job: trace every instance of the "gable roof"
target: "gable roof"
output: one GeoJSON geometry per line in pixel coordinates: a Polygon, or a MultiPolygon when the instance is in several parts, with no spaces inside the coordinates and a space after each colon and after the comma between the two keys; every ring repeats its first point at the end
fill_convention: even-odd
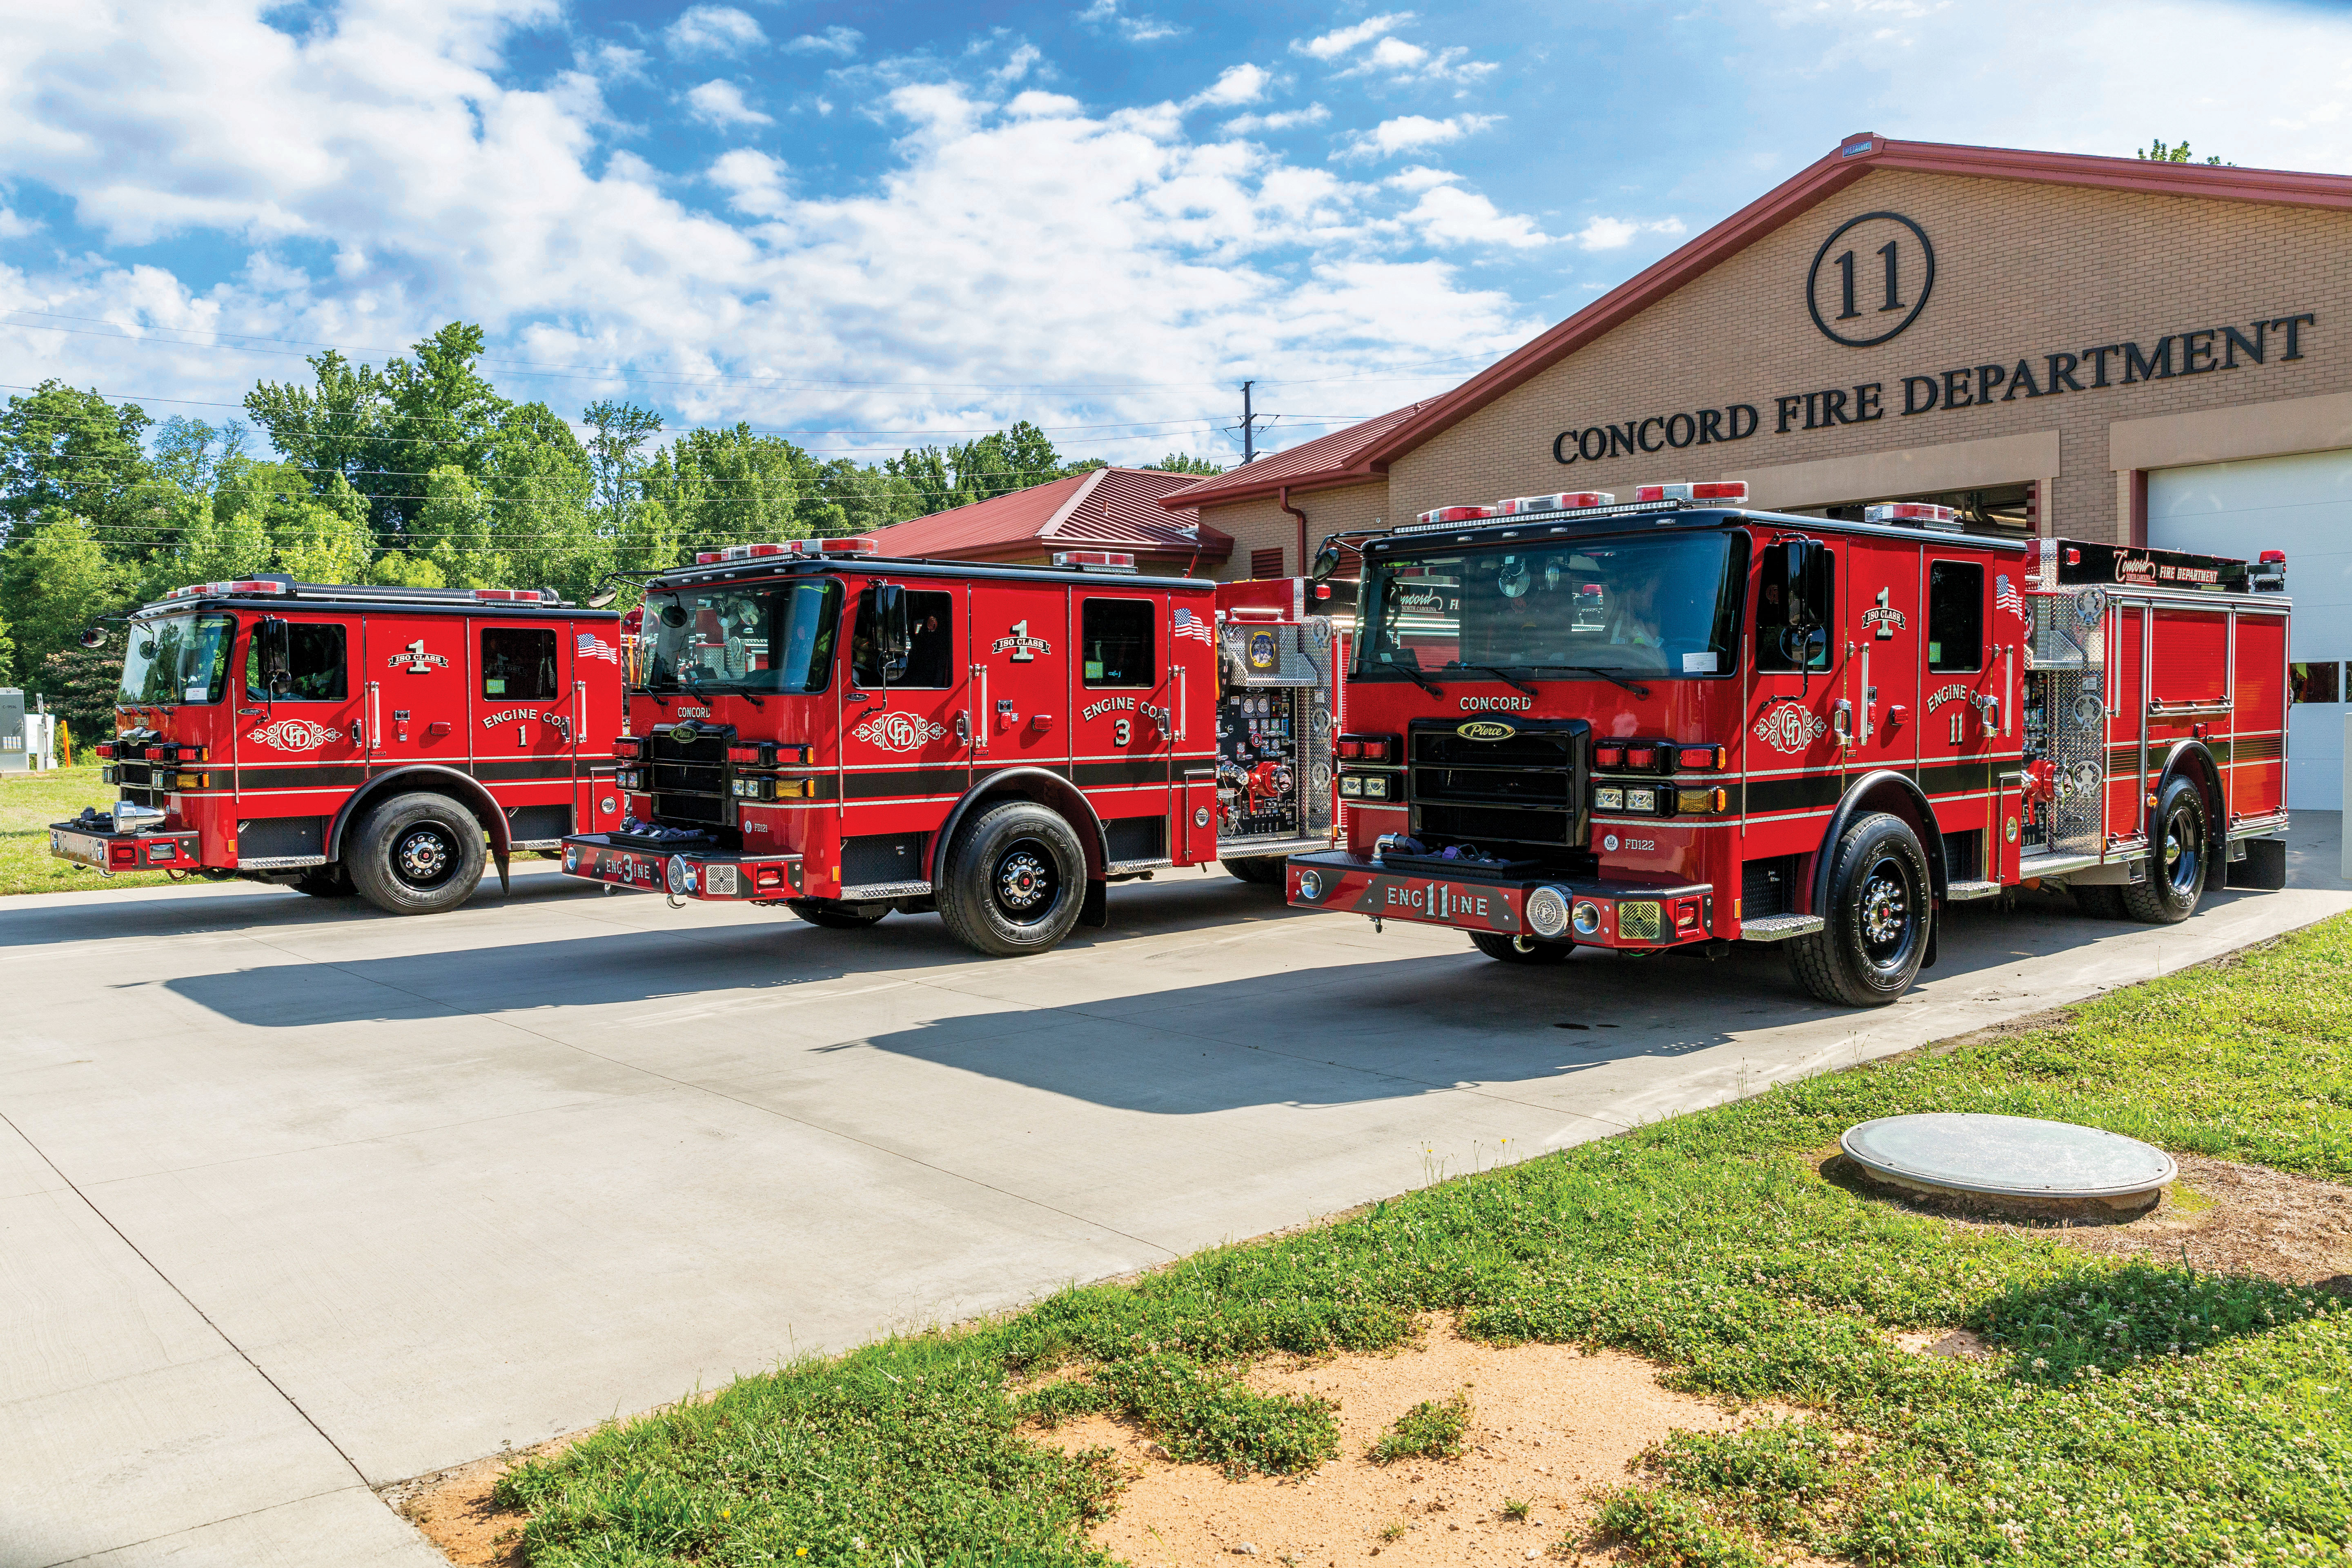
{"type": "Polygon", "coordinates": [[[1198,555],[1204,561],[1221,561],[1232,553],[1232,536],[1201,523],[1190,507],[1163,508],[1161,500],[1195,483],[1196,476],[1150,469],[1104,467],[878,530],[875,535],[885,555],[982,559],[1020,551],[1050,548],[1102,548],[1138,553],[1198,555]]]}
{"type": "Polygon", "coordinates": [[[2352,176],[1896,141],[1867,132],[1846,136],[1832,153],[1448,393],[1202,481],[1170,500],[1192,508],[1276,495],[1281,488],[1320,489],[1381,478],[1390,461],[1505,395],[1873,172],[1895,170],[2084,186],[2137,193],[2352,210],[2352,176]],[[1313,452],[1307,462],[1284,462],[1313,452]]]}

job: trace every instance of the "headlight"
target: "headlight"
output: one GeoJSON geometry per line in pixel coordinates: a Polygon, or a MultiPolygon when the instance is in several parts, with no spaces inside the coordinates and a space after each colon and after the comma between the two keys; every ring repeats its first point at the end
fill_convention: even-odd
{"type": "Polygon", "coordinates": [[[1654,789],[1643,788],[1625,790],[1625,810],[1639,814],[1650,814],[1655,812],[1657,805],[1657,793],[1654,789]]]}
{"type": "Polygon", "coordinates": [[[1323,889],[1319,874],[1312,869],[1301,870],[1297,883],[1297,897],[1307,901],[1319,900],[1323,889]]]}
{"type": "Polygon", "coordinates": [[[690,869],[681,855],[673,855],[668,860],[667,868],[667,886],[671,892],[691,890],[690,869]]]}
{"type": "Polygon", "coordinates": [[[1572,918],[1574,930],[1578,934],[1590,937],[1598,934],[1601,927],[1601,912],[1597,904],[1591,900],[1579,900],[1574,904],[1572,918]]]}
{"type": "Polygon", "coordinates": [[[1387,798],[1389,795],[1389,779],[1382,775],[1368,775],[1363,780],[1363,795],[1367,798],[1387,798]]]}
{"type": "Polygon", "coordinates": [[[1339,793],[1344,797],[1360,797],[1363,793],[1363,780],[1360,776],[1349,774],[1342,776],[1339,782],[1339,793]]]}
{"type": "Polygon", "coordinates": [[[1594,790],[1593,802],[1595,809],[1609,811],[1622,810],[1624,804],[1624,791],[1619,787],[1604,787],[1594,790]]]}
{"type": "Polygon", "coordinates": [[[1528,925],[1539,936],[1556,938],[1567,932],[1570,918],[1570,900],[1563,890],[1555,887],[1546,886],[1536,889],[1526,899],[1525,910],[1528,925]]]}

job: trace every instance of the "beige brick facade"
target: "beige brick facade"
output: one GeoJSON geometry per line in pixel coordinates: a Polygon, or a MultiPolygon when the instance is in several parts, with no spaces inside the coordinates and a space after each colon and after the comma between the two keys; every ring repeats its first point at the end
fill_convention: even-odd
{"type": "MultiPolygon", "coordinates": [[[[1298,520],[1282,510],[1277,498],[1239,503],[1216,509],[1213,520],[1203,514],[1203,521],[1234,536],[1234,545],[1229,559],[1213,567],[1220,580],[1237,580],[1250,577],[1253,551],[1280,548],[1284,554],[1283,575],[1299,574],[1298,520]]],[[[1344,530],[1379,528],[1394,521],[1386,515],[1387,483],[1370,483],[1309,492],[1293,492],[1290,504],[1307,514],[1307,552],[1311,555],[1326,536],[1344,530]]]]}
{"type": "MultiPolygon", "coordinates": [[[[1631,490],[1642,481],[1748,478],[1758,505],[1796,508],[2029,481],[2042,483],[2042,527],[2081,538],[2128,539],[2129,470],[2263,453],[2266,426],[2323,447],[2352,445],[2352,215],[2325,208],[1888,169],[1870,174],[1391,463],[1386,481],[1293,494],[1317,540],[1334,528],[1398,521],[1429,507],[1563,489],[1631,490]],[[1927,302],[1895,337],[1866,349],[1830,342],[1808,313],[1807,275],[1825,240],[1847,220],[1879,211],[1900,214],[1923,228],[1934,248],[1935,279],[1927,302]],[[1686,448],[1555,461],[1560,434],[1614,425],[1661,446],[1674,415],[1691,414],[1686,448]],[[1838,390],[1851,416],[1874,385],[1876,418],[1806,429],[1801,406],[1782,428],[1780,398],[1838,390]],[[1696,416],[1738,405],[1756,410],[1755,434],[1715,446],[1696,443],[1696,416]],[[2172,374],[2133,374],[2120,348],[2107,356],[2101,387],[2092,350],[2127,343],[2172,374]],[[1938,407],[1906,415],[1906,376],[1933,379],[1938,407]],[[2080,392],[2047,386],[2054,354],[2073,355],[2080,392]],[[1945,390],[1980,391],[1994,383],[1990,405],[1941,407],[1945,390]],[[2261,364],[2221,331],[2231,327],[2263,348],[2261,364]],[[2299,315],[2293,360],[2281,321],[2299,315]],[[2022,360],[2033,384],[2009,381],[2022,360]]],[[[1295,555],[1297,526],[1271,500],[1203,510],[1203,520],[1235,535],[1233,574],[1245,574],[1251,548],[1280,543],[1295,555]]],[[[1861,321],[1843,331],[1864,336],[1880,289],[1869,247],[1895,231],[1883,222],[1857,231],[1861,321]]]]}

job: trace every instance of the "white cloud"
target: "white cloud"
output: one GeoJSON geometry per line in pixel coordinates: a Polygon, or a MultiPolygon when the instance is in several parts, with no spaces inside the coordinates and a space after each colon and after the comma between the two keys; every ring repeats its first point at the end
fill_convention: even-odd
{"type": "Polygon", "coordinates": [[[1443,145],[1460,140],[1498,121],[1500,116],[1464,114],[1441,121],[1420,115],[1402,116],[1381,121],[1370,132],[1357,132],[1336,156],[1353,158],[1373,158],[1390,156],[1398,153],[1443,145]]]}
{"type": "Polygon", "coordinates": [[[1247,114],[1232,118],[1223,122],[1221,129],[1229,135],[1248,135],[1266,132],[1279,132],[1320,123],[1329,119],[1329,110],[1317,101],[1298,110],[1263,114],[1247,114]]]}
{"type": "Polygon", "coordinates": [[[1202,106],[1235,107],[1255,101],[1263,97],[1273,79],[1271,73],[1254,64],[1245,62],[1226,68],[1211,86],[1185,100],[1183,107],[1188,110],[1202,106]]]}
{"type": "Polygon", "coordinates": [[[1487,198],[1448,183],[1431,185],[1401,221],[1418,231],[1424,242],[1441,247],[1473,245],[1531,249],[1552,241],[1525,216],[1502,212],[1487,198]]]}
{"type": "Polygon", "coordinates": [[[1003,66],[990,72],[990,81],[1001,88],[1024,79],[1043,60],[1042,51],[1033,45],[1024,42],[1013,50],[1003,66]]]}
{"type": "Polygon", "coordinates": [[[1388,177],[1381,183],[1392,187],[1412,192],[1420,192],[1435,186],[1458,181],[1462,177],[1454,172],[1423,165],[1412,165],[1388,177]]]}
{"type": "Polygon", "coordinates": [[[783,47],[789,53],[828,53],[849,58],[856,54],[865,36],[857,30],[845,26],[835,25],[825,27],[821,34],[803,34],[792,38],[783,47]]]}
{"type": "Polygon", "coordinates": [[[741,10],[723,5],[704,4],[693,5],[678,16],[664,33],[670,52],[679,56],[716,54],[732,56],[765,43],[767,38],[756,19],[741,10]]]}
{"type": "Polygon", "coordinates": [[[1643,234],[1679,236],[1686,232],[1686,226],[1678,218],[1671,216],[1663,219],[1647,221],[1628,220],[1596,215],[1572,237],[1579,246],[1589,252],[1623,248],[1643,234]]]}
{"type": "Polygon", "coordinates": [[[1132,43],[1151,42],[1179,35],[1188,29],[1148,15],[1129,15],[1120,9],[1122,0],[1094,0],[1087,10],[1076,14],[1076,20],[1090,27],[1110,27],[1125,41],[1132,43]]]}
{"type": "Polygon", "coordinates": [[[737,210],[760,217],[777,217],[786,210],[788,198],[785,187],[787,166],[782,160],[754,149],[733,149],[715,159],[707,178],[729,194],[729,205],[737,210]]]}
{"type": "Polygon", "coordinates": [[[740,88],[726,79],[712,79],[689,90],[683,96],[694,119],[719,129],[740,125],[761,125],[772,123],[772,117],[749,107],[740,88]]]}
{"type": "Polygon", "coordinates": [[[1347,27],[1339,28],[1302,42],[1293,42],[1292,48],[1318,59],[1329,60],[1345,54],[1370,40],[1388,33],[1395,27],[1414,19],[1412,12],[1380,15],[1347,27]]]}

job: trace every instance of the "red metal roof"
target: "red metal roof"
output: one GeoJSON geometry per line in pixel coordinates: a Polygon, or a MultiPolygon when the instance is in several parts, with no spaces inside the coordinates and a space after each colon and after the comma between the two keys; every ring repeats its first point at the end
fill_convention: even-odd
{"type": "Polygon", "coordinates": [[[1165,508],[1161,499],[1195,484],[1198,477],[1156,469],[1104,468],[885,528],[875,534],[883,554],[975,560],[1054,548],[1101,548],[1139,553],[1198,555],[1204,562],[1222,561],[1231,554],[1232,536],[1199,523],[1197,512],[1189,507],[1165,508]]]}
{"type": "Polygon", "coordinates": [[[1273,496],[1283,488],[1328,488],[1381,478],[1392,459],[1500,397],[1872,172],[1895,170],[2076,185],[2168,195],[2352,209],[2352,176],[2207,165],[1888,140],[1871,132],[1846,136],[1831,153],[1448,393],[1205,480],[1171,500],[1190,508],[1273,496]]]}

